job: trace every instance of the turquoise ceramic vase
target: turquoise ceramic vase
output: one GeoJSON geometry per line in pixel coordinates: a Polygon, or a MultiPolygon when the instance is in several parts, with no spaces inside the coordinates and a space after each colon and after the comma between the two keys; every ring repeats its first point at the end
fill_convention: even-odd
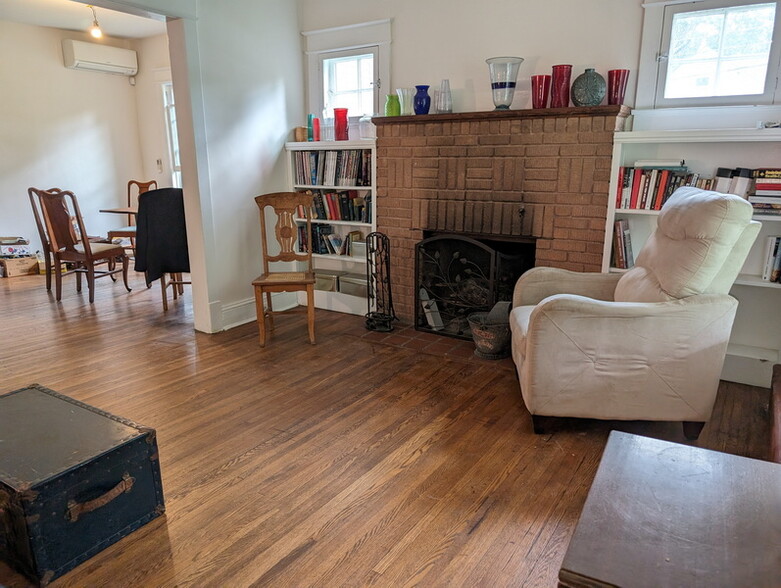
{"type": "Polygon", "coordinates": [[[598,106],[606,96],[606,82],[604,78],[592,68],[588,68],[573,81],[571,89],[571,97],[572,103],[576,106],[598,106]]]}

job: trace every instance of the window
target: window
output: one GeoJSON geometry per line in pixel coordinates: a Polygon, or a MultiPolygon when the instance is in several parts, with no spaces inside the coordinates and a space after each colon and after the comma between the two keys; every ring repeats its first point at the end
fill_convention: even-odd
{"type": "Polygon", "coordinates": [[[699,0],[684,3],[670,0],[649,0],[645,5],[644,35],[659,39],[655,55],[651,55],[652,45],[644,43],[638,82],[638,107],[651,107],[772,104],[779,101],[777,85],[781,44],[781,29],[779,25],[778,2],[765,0],[699,0]]]}
{"type": "Polygon", "coordinates": [[[379,95],[375,81],[378,77],[375,65],[377,60],[377,47],[348,51],[321,54],[320,58],[323,78],[323,101],[324,109],[330,111],[335,107],[347,108],[351,116],[361,116],[378,112],[379,100],[379,95]]]}
{"type": "Polygon", "coordinates": [[[304,32],[308,65],[307,89],[308,93],[308,112],[320,117],[325,109],[331,115],[332,107],[346,107],[351,119],[357,119],[366,114],[377,114],[380,110],[380,95],[390,87],[390,20],[381,20],[340,27],[304,32]]]}
{"type": "Polygon", "coordinates": [[[672,17],[667,71],[664,89],[664,98],[680,98],[761,94],[764,90],[775,15],[775,3],[763,4],[676,13],[672,17]]]}
{"type": "Polygon", "coordinates": [[[173,86],[171,82],[162,84],[163,92],[163,101],[165,112],[169,152],[169,161],[172,172],[172,186],[182,188],[182,179],[180,155],[177,130],[176,114],[173,90],[173,86]]]}

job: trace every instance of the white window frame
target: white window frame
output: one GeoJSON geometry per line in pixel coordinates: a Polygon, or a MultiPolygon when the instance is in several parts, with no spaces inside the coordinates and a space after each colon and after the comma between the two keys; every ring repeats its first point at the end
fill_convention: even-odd
{"type": "Polygon", "coordinates": [[[664,89],[667,67],[665,52],[669,46],[672,21],[673,15],[683,12],[692,12],[725,7],[767,3],[773,0],[648,0],[642,5],[645,9],[636,102],[636,108],[704,107],[709,106],[754,105],[781,104],[781,90],[778,86],[781,75],[781,1],[777,1],[774,35],[768,62],[768,72],[764,94],[664,99],[664,89]]]}
{"type": "Polygon", "coordinates": [[[163,96],[163,107],[165,112],[166,132],[168,146],[169,164],[171,171],[173,187],[182,188],[181,156],[178,139],[178,134],[175,104],[175,99],[172,82],[165,82],[161,85],[163,96]]]}
{"type": "MultiPolygon", "coordinates": [[[[371,47],[365,47],[354,49],[319,53],[317,57],[318,61],[319,77],[321,90],[317,95],[323,100],[325,100],[325,91],[324,87],[325,75],[325,68],[324,61],[331,59],[347,58],[370,54],[373,56],[373,72],[371,84],[373,89],[373,98],[372,102],[373,110],[367,114],[376,114],[379,110],[379,90],[377,81],[379,78],[378,66],[379,56],[379,49],[376,45],[371,47]]],[[[319,109],[316,113],[322,113],[323,109],[319,109]]],[[[358,113],[359,117],[366,113],[358,113]]],[[[327,104],[324,103],[324,109],[327,104]]]]}
{"type": "MultiPolygon", "coordinates": [[[[318,117],[322,116],[324,105],[324,96],[322,60],[340,54],[351,54],[358,55],[376,49],[375,69],[377,73],[374,96],[375,104],[375,114],[379,112],[382,95],[390,92],[390,64],[391,20],[383,20],[305,32],[301,33],[305,38],[305,50],[307,57],[307,101],[308,111],[318,117]]],[[[359,119],[360,115],[351,118],[359,119]]]]}

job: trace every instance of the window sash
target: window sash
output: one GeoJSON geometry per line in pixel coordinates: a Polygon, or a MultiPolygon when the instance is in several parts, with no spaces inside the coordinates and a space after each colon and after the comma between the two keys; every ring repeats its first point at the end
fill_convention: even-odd
{"type": "MultiPolygon", "coordinates": [[[[778,2],[770,2],[766,0],[710,0],[708,1],[666,5],[664,9],[664,16],[658,64],[654,102],[654,107],[677,107],[773,104],[779,101],[778,91],[776,87],[779,75],[779,65],[781,54],[781,7],[778,2]],[[665,97],[665,90],[670,63],[668,58],[670,49],[673,19],[676,14],[699,12],[722,8],[727,8],[776,3],[773,37],[769,54],[766,74],[762,91],[758,93],[737,95],[733,94],[681,97],[665,97]]],[[[734,60],[729,58],[721,58],[718,67],[723,70],[725,65],[734,60]]],[[[719,55],[713,61],[719,61],[719,55]]]]}
{"type": "Polygon", "coordinates": [[[367,86],[371,86],[371,113],[347,111],[349,116],[359,118],[364,114],[373,114],[379,112],[380,96],[378,81],[379,77],[379,47],[375,45],[370,47],[360,47],[353,49],[320,53],[318,57],[318,79],[320,83],[318,94],[321,108],[317,111],[316,116],[328,109],[330,115],[335,103],[338,107],[338,97],[343,96],[352,96],[361,97],[367,86]],[[326,62],[330,61],[335,65],[341,60],[347,61],[368,55],[372,55],[372,70],[369,81],[364,79],[359,62],[357,76],[358,82],[356,88],[341,90],[336,88],[336,77],[335,67],[327,67],[326,62]]]}

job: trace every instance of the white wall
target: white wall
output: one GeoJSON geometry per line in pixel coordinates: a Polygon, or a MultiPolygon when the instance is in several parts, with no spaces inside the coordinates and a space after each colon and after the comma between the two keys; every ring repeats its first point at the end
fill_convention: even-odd
{"type": "Polygon", "coordinates": [[[432,91],[439,87],[441,79],[449,78],[452,93],[454,112],[493,110],[486,58],[504,55],[524,57],[512,109],[531,108],[529,77],[534,74],[550,73],[551,65],[562,63],[573,64],[573,78],[591,66],[606,78],[608,69],[625,68],[632,69],[625,102],[633,105],[639,55],[642,18],[641,0],[402,0],[375,2],[360,0],[299,0],[300,25],[302,32],[388,18],[392,19],[391,82],[384,88],[409,87],[418,84],[429,84],[432,91]]]}
{"type": "Polygon", "coordinates": [[[212,332],[256,318],[251,281],[260,273],[261,261],[258,212],[253,199],[258,194],[283,189],[287,178],[281,157],[284,143],[303,116],[303,67],[295,2],[267,0],[235,0],[229,3],[210,0],[98,0],[94,4],[117,9],[140,9],[177,19],[168,23],[172,70],[177,107],[183,163],[183,175],[193,287],[195,329],[212,332]]]}
{"type": "MultiPolygon", "coordinates": [[[[127,180],[142,174],[134,88],[128,84],[128,77],[68,69],[63,66],[61,38],[90,39],[85,35],[70,31],[0,21],[0,117],[0,234],[25,236],[39,249],[40,243],[27,196],[27,187],[69,189],[77,195],[87,228],[93,234],[103,234],[125,218],[97,212],[101,208],[125,205],[127,180]]],[[[127,42],[107,39],[105,43],[128,48],[127,42]]]]}
{"type": "Polygon", "coordinates": [[[168,36],[164,34],[135,41],[130,45],[138,52],[139,68],[135,87],[139,136],[143,171],[142,177],[134,178],[143,181],[157,180],[159,188],[172,186],[172,174],[168,147],[167,124],[164,108],[162,86],[163,82],[171,82],[171,75],[168,42],[168,36]],[[160,168],[157,161],[161,162],[160,168]]]}

